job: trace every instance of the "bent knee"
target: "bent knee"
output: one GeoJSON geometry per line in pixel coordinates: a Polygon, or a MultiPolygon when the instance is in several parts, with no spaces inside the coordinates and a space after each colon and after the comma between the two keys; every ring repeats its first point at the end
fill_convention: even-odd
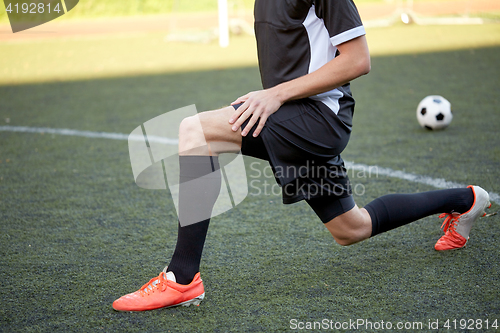
{"type": "Polygon", "coordinates": [[[350,211],[339,216],[327,223],[325,225],[330,232],[337,243],[343,246],[348,246],[369,238],[371,235],[371,219],[366,211],[366,210],[355,207],[350,211]]]}
{"type": "Polygon", "coordinates": [[[179,154],[186,154],[207,155],[207,145],[201,124],[198,116],[194,115],[183,119],[180,124],[179,129],[179,154]],[[194,151],[192,150],[198,148],[194,151]]]}
{"type": "Polygon", "coordinates": [[[195,135],[199,137],[199,134],[203,134],[203,132],[199,118],[196,114],[193,116],[187,117],[182,120],[179,127],[179,137],[182,138],[188,138],[195,135]]]}
{"type": "Polygon", "coordinates": [[[339,245],[343,246],[347,246],[352,245],[361,241],[365,239],[365,238],[360,237],[356,237],[355,235],[352,237],[339,237],[333,236],[335,240],[339,245]]]}
{"type": "Polygon", "coordinates": [[[352,245],[363,240],[367,238],[366,235],[363,230],[359,229],[342,229],[344,230],[334,231],[330,230],[330,232],[337,243],[342,246],[347,246],[352,245]]]}

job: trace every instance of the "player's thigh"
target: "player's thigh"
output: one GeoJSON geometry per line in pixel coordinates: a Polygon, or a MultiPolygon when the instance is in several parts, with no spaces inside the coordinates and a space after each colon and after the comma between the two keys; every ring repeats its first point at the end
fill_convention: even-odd
{"type": "Polygon", "coordinates": [[[199,119],[205,139],[214,152],[225,152],[240,151],[242,142],[241,129],[237,131],[232,131],[232,126],[229,122],[230,117],[233,115],[235,109],[231,106],[223,108],[217,110],[202,112],[197,115],[199,119]]]}

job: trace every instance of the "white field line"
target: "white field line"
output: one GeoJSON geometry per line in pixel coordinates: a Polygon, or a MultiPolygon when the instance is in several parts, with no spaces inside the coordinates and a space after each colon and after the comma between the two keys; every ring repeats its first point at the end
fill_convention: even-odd
{"type": "MultiPolygon", "coordinates": [[[[466,187],[466,185],[450,181],[440,178],[433,178],[426,176],[419,175],[377,166],[371,166],[363,164],[350,162],[346,162],[346,167],[349,169],[367,172],[371,172],[373,170],[376,175],[381,175],[406,180],[411,182],[420,183],[432,186],[436,188],[449,188],[466,187]]],[[[14,126],[0,126],[0,131],[31,133],[42,133],[83,137],[90,138],[99,138],[119,140],[128,140],[130,135],[119,133],[97,132],[87,131],[83,131],[68,129],[61,129],[38,127],[14,126]]],[[[148,140],[171,145],[178,145],[178,139],[148,136],[148,140]]],[[[490,200],[500,205],[500,195],[493,192],[489,192],[490,200]]],[[[143,140],[141,135],[134,139],[143,140]]]]}
{"type": "MultiPolygon", "coordinates": [[[[89,138],[101,138],[119,140],[129,140],[129,135],[127,134],[118,133],[100,132],[84,131],[68,129],[60,129],[40,127],[12,126],[0,126],[0,131],[16,132],[31,133],[37,133],[52,134],[72,136],[77,136],[89,138]]],[[[164,137],[148,136],[148,141],[162,143],[172,145],[177,145],[179,140],[164,137]]],[[[144,140],[144,136],[134,136],[130,136],[131,140],[144,140]]]]}
{"type": "MultiPolygon", "coordinates": [[[[416,174],[395,170],[389,168],[385,168],[377,166],[371,166],[363,164],[350,162],[345,162],[347,168],[349,169],[366,172],[372,172],[376,175],[381,175],[406,180],[411,182],[420,183],[443,189],[450,188],[460,188],[468,186],[466,185],[450,181],[440,178],[433,178],[416,174]]],[[[500,204],[500,195],[496,193],[492,192],[488,192],[490,197],[490,201],[500,204]]]]}

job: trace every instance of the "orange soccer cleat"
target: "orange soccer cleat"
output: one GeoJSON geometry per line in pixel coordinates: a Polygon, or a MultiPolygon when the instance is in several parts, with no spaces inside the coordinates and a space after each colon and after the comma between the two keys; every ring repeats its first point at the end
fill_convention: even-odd
{"type": "Polygon", "coordinates": [[[113,308],[118,311],[142,311],[156,309],[165,307],[197,305],[198,306],[205,296],[203,283],[198,272],[191,283],[187,285],[183,285],[176,283],[174,272],[166,272],[167,268],[166,266],[158,277],[152,278],[149,282],[144,285],[137,291],[123,296],[113,302],[113,308]]]}
{"type": "Polygon", "coordinates": [[[472,226],[478,218],[485,215],[484,209],[491,207],[488,194],[485,190],[478,186],[473,186],[471,185],[467,188],[471,188],[474,194],[474,201],[472,207],[466,212],[461,214],[457,213],[444,213],[439,216],[441,218],[445,218],[442,227],[445,234],[439,239],[435,245],[435,249],[439,251],[457,249],[464,247],[469,239],[469,234],[472,226]]]}

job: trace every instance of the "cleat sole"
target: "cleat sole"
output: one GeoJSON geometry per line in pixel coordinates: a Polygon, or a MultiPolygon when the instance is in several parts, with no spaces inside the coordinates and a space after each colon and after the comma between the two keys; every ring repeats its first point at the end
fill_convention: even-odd
{"type": "MultiPolygon", "coordinates": [[[[158,308],[146,309],[147,310],[153,310],[163,308],[170,308],[180,306],[189,307],[190,305],[194,305],[199,306],[202,300],[204,299],[205,293],[204,293],[199,296],[187,301],[180,303],[168,306],[158,308]]],[[[146,311],[144,310],[119,310],[115,309],[116,311],[131,312],[129,313],[135,312],[146,311]]]]}
{"type": "MultiPolygon", "coordinates": [[[[492,205],[491,202],[488,202],[486,208],[491,208],[492,205]]],[[[486,211],[483,211],[481,217],[483,217],[487,216],[487,215],[486,211]]]]}
{"type": "Polygon", "coordinates": [[[463,249],[465,249],[467,245],[467,243],[465,244],[461,247],[454,247],[441,249],[437,249],[435,248],[436,251],[453,251],[463,249]]]}
{"type": "Polygon", "coordinates": [[[189,307],[190,305],[194,305],[199,306],[201,302],[204,298],[205,297],[205,293],[204,293],[199,296],[192,299],[178,304],[173,306],[180,306],[189,307]]]}

